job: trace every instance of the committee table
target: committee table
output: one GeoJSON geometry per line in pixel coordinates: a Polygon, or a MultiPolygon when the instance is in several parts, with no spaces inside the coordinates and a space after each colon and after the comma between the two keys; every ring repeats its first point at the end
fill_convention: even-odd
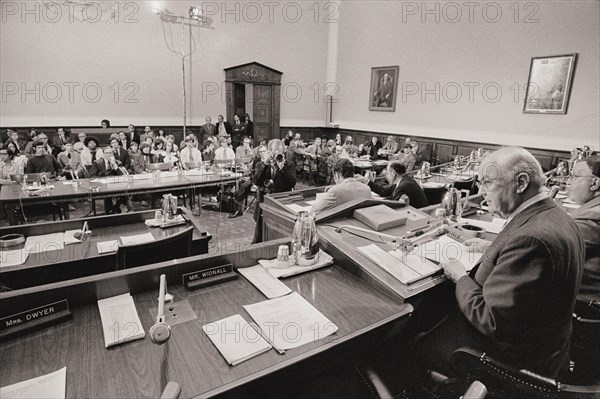
{"type": "Polygon", "coordinates": [[[14,225],[14,208],[51,203],[61,204],[66,219],[69,219],[68,203],[76,200],[87,199],[91,200],[126,195],[131,195],[149,193],[162,193],[174,190],[194,190],[203,187],[230,184],[234,184],[240,179],[241,174],[226,171],[221,173],[200,173],[200,171],[186,171],[181,173],[175,172],[165,172],[154,174],[148,174],[82,179],[77,182],[71,181],[55,181],[50,184],[50,188],[42,192],[31,190],[23,190],[21,186],[17,184],[2,185],[0,189],[0,200],[7,209],[10,223],[14,225]]]}
{"type": "Polygon", "coordinates": [[[0,380],[4,386],[52,372],[66,366],[66,396],[70,398],[93,397],[111,398],[120,397],[158,397],[168,381],[175,381],[182,386],[182,398],[215,396],[292,368],[300,367],[311,359],[329,360],[327,354],[344,347],[351,348],[355,340],[381,330],[405,318],[412,310],[412,306],[401,302],[344,270],[344,265],[336,261],[332,266],[281,280],[284,284],[298,293],[339,327],[335,334],[287,351],[282,356],[271,350],[236,366],[230,367],[201,329],[203,325],[238,313],[248,320],[252,320],[241,306],[266,300],[264,296],[246,280],[241,278],[194,291],[187,291],[181,284],[182,274],[230,263],[239,268],[255,265],[258,259],[272,259],[276,256],[279,245],[288,241],[276,241],[251,246],[242,252],[238,251],[216,256],[199,256],[60,283],[0,294],[0,318],[45,304],[67,299],[72,312],[72,318],[14,338],[0,341],[0,380]],[[169,293],[173,294],[175,303],[187,300],[196,314],[196,319],[172,326],[172,336],[166,344],[158,346],[151,343],[149,337],[105,349],[97,300],[131,292],[143,327],[147,334],[157,315],[149,310],[156,307],[159,277],[162,273],[166,275],[169,293]]]}

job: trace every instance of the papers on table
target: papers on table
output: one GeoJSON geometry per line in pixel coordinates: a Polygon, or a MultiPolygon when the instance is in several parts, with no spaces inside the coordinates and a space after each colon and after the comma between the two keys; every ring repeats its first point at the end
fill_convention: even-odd
{"type": "Polygon", "coordinates": [[[505,219],[494,217],[490,223],[490,221],[486,221],[471,219],[458,218],[458,223],[465,223],[482,228],[491,233],[497,234],[500,233],[506,224],[507,220],[505,219]]]}
{"type": "Polygon", "coordinates": [[[324,338],[336,332],[339,328],[299,294],[295,292],[282,297],[244,306],[244,308],[256,322],[275,347],[282,350],[295,348],[324,338]]]}
{"type": "Polygon", "coordinates": [[[133,245],[137,245],[153,241],[155,240],[153,235],[149,232],[145,233],[131,236],[120,236],[121,244],[124,246],[133,245]]]}
{"type": "Polygon", "coordinates": [[[459,260],[468,273],[477,263],[483,254],[478,252],[470,252],[465,245],[453,239],[447,235],[444,235],[439,238],[423,244],[417,248],[415,252],[419,257],[423,257],[438,262],[449,262],[453,259],[459,260]]]}
{"type": "Polygon", "coordinates": [[[17,249],[12,249],[8,248],[0,251],[0,270],[2,267],[17,266],[25,263],[28,257],[29,253],[25,248],[17,249]]]}
{"type": "Polygon", "coordinates": [[[104,336],[105,346],[106,348],[126,342],[143,338],[145,337],[145,333],[137,312],[133,299],[129,293],[100,300],[98,302],[104,336]]]}
{"type": "Polygon", "coordinates": [[[98,242],[96,243],[98,252],[98,254],[102,254],[116,252],[118,249],[119,245],[117,240],[107,240],[109,241],[98,242]]]}
{"type": "Polygon", "coordinates": [[[236,269],[241,274],[248,280],[268,298],[270,299],[289,294],[292,290],[272,275],[261,265],[258,265],[250,267],[236,269]]]}
{"type": "Polygon", "coordinates": [[[290,263],[286,261],[278,261],[277,259],[269,260],[259,260],[259,264],[265,268],[270,274],[276,278],[283,278],[314,270],[320,268],[333,264],[333,258],[328,254],[322,250],[319,250],[319,252],[316,256],[317,258],[315,264],[303,264],[309,262],[300,258],[300,265],[290,265],[290,263]]]}
{"type": "Polygon", "coordinates": [[[73,230],[68,230],[64,232],[64,244],[66,245],[78,243],[80,243],[83,241],[79,238],[76,238],[75,235],[77,233],[81,234],[83,230],[79,229],[75,229],[73,230]]]}
{"type": "Polygon", "coordinates": [[[0,398],[5,399],[22,399],[45,398],[65,398],[66,394],[66,367],[51,373],[7,386],[0,388],[0,398]]]}
{"type": "MultiPolygon", "coordinates": [[[[423,278],[431,274],[428,270],[431,269],[431,266],[424,266],[422,274],[420,272],[418,267],[412,268],[407,264],[400,260],[398,255],[394,256],[374,244],[362,247],[358,247],[357,250],[402,283],[407,285],[423,278]]],[[[411,257],[410,263],[416,263],[415,259],[411,257]]]]}
{"type": "Polygon", "coordinates": [[[60,233],[55,233],[43,235],[27,237],[25,245],[26,250],[32,253],[46,252],[53,250],[62,250],[64,247],[64,232],[58,232],[60,233]]]}
{"type": "Polygon", "coordinates": [[[202,327],[203,330],[226,360],[230,365],[234,366],[253,357],[270,350],[272,347],[254,328],[247,323],[241,315],[237,314],[212,323],[207,324],[202,327]]]}
{"type": "Polygon", "coordinates": [[[303,206],[292,203],[292,204],[285,205],[287,208],[291,210],[295,213],[306,212],[310,212],[312,208],[312,205],[307,206],[303,206]]]}

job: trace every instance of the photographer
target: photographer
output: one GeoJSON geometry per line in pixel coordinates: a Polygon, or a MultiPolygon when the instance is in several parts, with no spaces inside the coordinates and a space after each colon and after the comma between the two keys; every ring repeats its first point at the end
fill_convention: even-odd
{"type": "MultiPolygon", "coordinates": [[[[260,147],[259,152],[261,160],[256,163],[254,171],[254,183],[258,188],[257,196],[259,204],[263,201],[263,196],[266,194],[290,191],[296,185],[296,180],[293,163],[285,160],[284,152],[285,150],[282,140],[274,139],[269,141],[267,148],[260,147]]],[[[259,205],[257,205],[254,216],[256,223],[255,234],[252,243],[262,242],[262,213],[259,205]]]]}

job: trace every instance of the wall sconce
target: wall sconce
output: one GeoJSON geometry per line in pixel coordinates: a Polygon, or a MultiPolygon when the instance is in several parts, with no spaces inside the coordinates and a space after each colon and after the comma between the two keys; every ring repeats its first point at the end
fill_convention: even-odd
{"type": "Polygon", "coordinates": [[[201,9],[200,8],[195,6],[191,6],[189,9],[189,17],[192,19],[199,21],[204,21],[204,20],[201,9]]]}

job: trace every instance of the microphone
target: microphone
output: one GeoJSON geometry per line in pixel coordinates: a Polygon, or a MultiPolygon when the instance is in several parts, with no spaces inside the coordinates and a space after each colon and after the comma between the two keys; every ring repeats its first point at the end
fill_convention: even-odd
{"type": "Polygon", "coordinates": [[[166,288],[166,277],[163,273],[160,277],[158,308],[156,323],[151,327],[149,332],[151,341],[155,344],[160,345],[164,344],[170,339],[171,333],[171,329],[169,325],[164,322],[164,307],[166,288]]]}

